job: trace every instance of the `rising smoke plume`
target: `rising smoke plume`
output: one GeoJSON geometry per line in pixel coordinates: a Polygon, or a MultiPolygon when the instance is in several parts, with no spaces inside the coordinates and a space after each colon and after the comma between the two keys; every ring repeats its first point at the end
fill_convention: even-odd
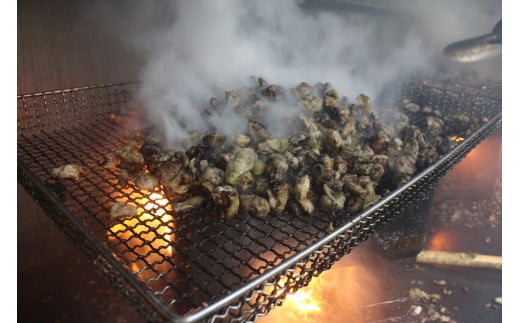
{"type": "MultiPolygon", "coordinates": [[[[452,5],[448,2],[432,5],[427,1],[417,1],[413,7],[409,1],[394,1],[396,12],[377,5],[371,10],[355,5],[346,6],[342,2],[324,1],[278,1],[274,0],[252,1],[229,0],[222,1],[200,0],[196,1],[181,1],[135,2],[133,8],[127,12],[134,18],[135,30],[125,32],[125,42],[143,57],[144,67],[140,78],[142,85],[139,96],[153,123],[165,131],[170,145],[178,145],[193,129],[207,130],[208,124],[202,121],[199,110],[213,97],[222,96],[225,90],[251,86],[251,78],[263,77],[268,82],[291,88],[303,81],[309,83],[330,82],[340,94],[352,99],[361,92],[375,98],[386,85],[407,79],[417,72],[434,73],[438,66],[438,56],[450,36],[448,32],[452,26],[452,37],[463,37],[472,31],[476,34],[489,31],[498,18],[494,5],[478,6],[473,1],[452,5]]],[[[220,117],[213,117],[209,125],[226,133],[241,132],[245,126],[244,119],[228,111],[220,117]]],[[[272,117],[272,121],[294,117],[288,110],[276,109],[285,111],[284,118],[272,117]]],[[[112,25],[112,30],[117,33],[123,30],[123,26],[112,25]]],[[[368,1],[372,3],[389,3],[386,1],[368,1]]]]}

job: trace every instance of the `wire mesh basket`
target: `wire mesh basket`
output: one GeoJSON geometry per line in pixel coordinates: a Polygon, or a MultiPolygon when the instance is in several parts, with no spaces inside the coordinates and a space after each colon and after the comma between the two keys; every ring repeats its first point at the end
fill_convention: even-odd
{"type": "Polygon", "coordinates": [[[111,282],[148,321],[194,322],[199,321],[255,321],[258,316],[267,314],[272,308],[281,305],[286,295],[304,286],[392,219],[418,204],[425,203],[438,181],[484,138],[501,125],[501,99],[484,90],[428,81],[417,81],[406,85],[397,95],[437,108],[447,114],[464,113],[471,118],[485,117],[488,121],[430,166],[420,172],[404,185],[387,195],[374,205],[354,216],[338,218],[333,231],[329,230],[329,217],[306,217],[285,213],[279,216],[259,219],[242,214],[226,221],[203,214],[197,216],[173,213],[173,203],[156,192],[146,192],[133,185],[122,187],[117,170],[103,167],[107,156],[117,147],[125,145],[134,132],[114,121],[112,116],[134,109],[134,95],[140,83],[110,84],[22,95],[18,95],[18,127],[17,136],[18,180],[54,221],[99,268],[111,282]],[[51,176],[51,169],[68,164],[81,165],[82,172],[79,180],[58,181],[51,176]],[[132,201],[137,207],[137,216],[115,221],[109,214],[114,203],[132,201]]]}

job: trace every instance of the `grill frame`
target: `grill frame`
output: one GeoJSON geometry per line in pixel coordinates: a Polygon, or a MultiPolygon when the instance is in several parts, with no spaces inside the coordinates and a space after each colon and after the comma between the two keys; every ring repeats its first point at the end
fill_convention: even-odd
{"type": "MultiPolygon", "coordinates": [[[[501,125],[501,111],[495,111],[490,120],[434,164],[418,174],[410,181],[376,204],[313,243],[227,294],[213,301],[203,308],[184,316],[173,312],[170,306],[160,301],[150,289],[113,256],[110,250],[71,211],[48,185],[18,157],[18,180],[49,216],[93,262],[99,269],[147,321],[159,321],[192,322],[205,320],[254,321],[259,315],[265,315],[273,308],[281,304],[286,294],[307,285],[313,277],[330,268],[334,263],[390,220],[407,209],[425,201],[440,179],[489,134],[501,125]]],[[[47,129],[82,126],[84,121],[102,116],[109,112],[119,112],[130,107],[131,102],[126,95],[137,86],[137,81],[29,94],[18,96],[19,107],[18,124],[18,143],[23,142],[27,136],[47,135],[47,129]],[[44,105],[47,114],[56,113],[56,121],[44,118],[45,113],[33,115],[34,124],[20,111],[26,108],[24,101],[41,98],[45,101],[47,97],[52,99],[44,105]],[[82,92],[101,102],[98,110],[87,111],[81,97],[82,92]]],[[[414,96],[423,93],[425,87],[431,90],[427,95],[429,100],[436,100],[455,109],[467,110],[467,106],[475,106],[475,115],[485,115],[489,102],[494,101],[494,110],[498,110],[497,103],[500,99],[475,95],[475,89],[457,87],[443,88],[434,83],[421,81],[406,86],[401,96],[414,96]]]]}

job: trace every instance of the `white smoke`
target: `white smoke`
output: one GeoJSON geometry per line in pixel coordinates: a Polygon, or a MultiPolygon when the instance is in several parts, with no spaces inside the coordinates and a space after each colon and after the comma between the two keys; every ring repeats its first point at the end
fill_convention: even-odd
{"type": "MultiPolygon", "coordinates": [[[[221,97],[225,91],[251,85],[251,77],[262,77],[268,82],[289,88],[304,82],[311,84],[328,81],[340,94],[350,99],[362,93],[375,98],[385,86],[394,82],[407,79],[416,72],[435,73],[443,46],[456,38],[489,32],[498,19],[496,7],[487,4],[478,6],[472,0],[453,5],[445,1],[433,4],[428,1],[392,1],[396,10],[392,12],[380,5],[388,1],[377,1],[373,11],[356,10],[351,5],[346,12],[344,3],[329,1],[309,1],[313,5],[301,6],[299,2],[270,0],[254,1],[226,0],[219,1],[199,0],[195,1],[167,1],[134,3],[138,13],[133,15],[139,28],[126,35],[126,42],[144,58],[140,97],[152,121],[166,131],[170,144],[174,145],[188,136],[190,131],[207,127],[200,114],[200,108],[213,97],[221,97]],[[482,23],[479,30],[474,27],[479,19],[482,23]],[[468,29],[475,32],[471,35],[467,35],[468,29]]],[[[212,117],[211,121],[216,129],[228,133],[243,130],[244,119],[228,112],[219,117],[212,117]]]]}

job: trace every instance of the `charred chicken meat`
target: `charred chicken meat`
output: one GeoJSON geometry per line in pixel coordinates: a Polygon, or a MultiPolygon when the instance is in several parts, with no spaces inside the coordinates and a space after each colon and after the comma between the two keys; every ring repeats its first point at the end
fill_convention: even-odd
{"type": "Polygon", "coordinates": [[[200,109],[200,114],[210,116],[230,107],[247,121],[247,131],[233,136],[221,134],[217,131],[205,133],[194,132],[193,141],[183,150],[174,150],[163,146],[155,131],[146,131],[107,157],[106,167],[119,167],[125,185],[130,181],[143,190],[162,189],[166,197],[175,202],[174,210],[185,213],[209,206],[222,219],[232,218],[240,212],[259,218],[279,215],[286,212],[311,215],[318,211],[329,213],[341,211],[352,214],[368,208],[387,194],[408,181],[417,173],[435,162],[458,143],[451,138],[454,134],[464,137],[486,122],[484,118],[473,120],[464,115],[445,116],[433,107],[420,106],[408,99],[402,100],[394,113],[394,122],[385,122],[373,111],[370,97],[360,94],[353,103],[342,96],[328,83],[309,84],[303,82],[289,89],[259,79],[256,86],[235,91],[226,91],[223,99],[212,98],[207,106],[200,109]],[[290,134],[281,136],[272,134],[264,124],[271,108],[281,109],[285,106],[299,109],[296,120],[292,120],[290,134]]]}

